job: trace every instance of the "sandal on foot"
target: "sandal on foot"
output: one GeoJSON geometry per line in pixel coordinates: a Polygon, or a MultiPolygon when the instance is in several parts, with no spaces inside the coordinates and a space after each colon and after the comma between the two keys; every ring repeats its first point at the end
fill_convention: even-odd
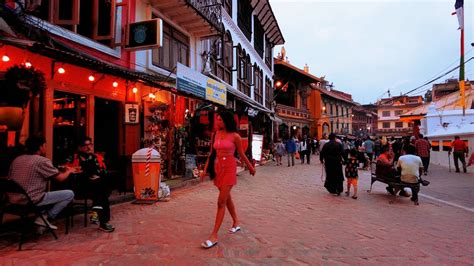
{"type": "Polygon", "coordinates": [[[352,196],[352,199],[357,199],[359,197],[355,196],[352,196]]]}
{"type": "Polygon", "coordinates": [[[240,226],[235,226],[237,227],[233,227],[229,229],[229,232],[233,234],[239,232],[241,230],[240,226]]]}
{"type": "Polygon", "coordinates": [[[217,240],[216,242],[209,241],[211,240],[207,240],[201,244],[202,247],[206,249],[209,249],[217,245],[218,244],[217,240]]]}

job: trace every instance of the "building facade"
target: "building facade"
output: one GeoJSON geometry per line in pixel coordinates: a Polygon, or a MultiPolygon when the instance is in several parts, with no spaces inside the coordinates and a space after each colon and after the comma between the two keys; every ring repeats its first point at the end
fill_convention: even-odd
{"type": "Polygon", "coordinates": [[[309,73],[309,67],[306,66],[304,69],[300,69],[295,66],[291,65],[287,59],[285,51],[283,47],[282,51],[275,60],[275,95],[276,113],[282,121],[277,130],[279,138],[287,138],[292,136],[301,137],[305,135],[309,136],[313,135],[312,130],[314,120],[311,114],[310,104],[310,100],[312,89],[310,84],[322,83],[323,79],[317,77],[309,73]]]}
{"type": "MultiPolygon", "coordinates": [[[[0,34],[3,42],[8,38],[8,45],[0,47],[2,53],[16,59],[2,65],[0,72],[16,64],[24,64],[28,60],[48,77],[46,90],[39,99],[39,110],[31,123],[36,128],[23,135],[42,132],[48,140],[47,156],[63,161],[61,150],[70,149],[72,153],[79,139],[85,136],[91,136],[96,144],[96,151],[114,155],[118,164],[123,165],[130,164],[130,154],[154,141],[154,147],[160,150],[163,159],[162,171],[167,178],[184,175],[183,169],[189,152],[204,158],[205,151],[191,151],[183,138],[189,137],[190,124],[208,123],[213,120],[210,110],[219,107],[235,111],[246,147],[251,148],[251,132],[271,135],[272,112],[270,103],[273,91],[273,46],[285,43],[269,1],[169,0],[165,1],[123,0],[59,1],[52,0],[35,2],[9,0],[12,13],[21,23],[15,23],[21,33],[14,36],[7,31],[0,34]],[[225,85],[228,100],[223,104],[216,104],[200,97],[177,89],[177,69],[178,63],[197,73],[201,73],[225,85]],[[132,23],[148,22],[156,23],[157,43],[136,49],[128,47],[131,39],[140,40],[147,27],[139,27],[133,34],[130,27],[132,23]],[[123,117],[133,117],[133,122],[123,117]]],[[[205,139],[198,143],[207,143],[205,139]]]]}
{"type": "Polygon", "coordinates": [[[378,122],[377,131],[377,135],[382,136],[408,136],[414,134],[414,124],[410,122],[405,122],[400,119],[400,116],[404,113],[414,108],[423,104],[423,100],[422,96],[399,96],[395,97],[382,99],[377,102],[377,116],[378,122]]]}
{"type": "Polygon", "coordinates": [[[369,109],[360,104],[356,104],[352,109],[352,115],[351,113],[352,121],[352,134],[357,137],[363,138],[374,135],[376,131],[376,128],[374,128],[374,119],[376,122],[377,114],[369,109]]]}

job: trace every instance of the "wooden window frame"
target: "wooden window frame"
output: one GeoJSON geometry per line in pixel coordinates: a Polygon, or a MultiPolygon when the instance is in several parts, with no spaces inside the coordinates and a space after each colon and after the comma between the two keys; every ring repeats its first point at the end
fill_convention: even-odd
{"type": "Polygon", "coordinates": [[[390,127],[390,122],[383,122],[382,124],[382,128],[385,129],[389,129],[390,127]],[[388,124],[388,127],[385,126],[388,124]]]}
{"type": "Polygon", "coordinates": [[[272,45],[268,39],[269,38],[265,38],[265,62],[267,66],[271,69],[272,67],[273,49],[273,47],[272,45]]]}
{"type": "Polygon", "coordinates": [[[256,15],[254,15],[254,37],[253,35],[254,41],[254,46],[255,50],[259,56],[263,59],[264,59],[264,30],[262,25],[261,24],[261,23],[256,15]]]}
{"type": "Polygon", "coordinates": [[[61,26],[71,26],[70,30],[80,35],[91,39],[95,41],[105,41],[110,40],[109,47],[113,47],[118,44],[115,43],[116,29],[116,19],[117,9],[120,8],[126,7],[126,3],[116,3],[116,0],[110,0],[111,7],[110,8],[110,22],[109,20],[110,33],[106,35],[99,35],[99,29],[100,15],[99,8],[100,2],[106,0],[92,0],[92,10],[90,10],[91,16],[90,20],[92,21],[93,28],[92,32],[92,36],[85,36],[77,32],[77,28],[80,23],[80,16],[81,12],[88,12],[88,10],[80,10],[80,0],[72,0],[72,18],[68,20],[59,18],[60,10],[60,4],[62,0],[49,0],[49,22],[61,26]]]}
{"type": "Polygon", "coordinates": [[[179,62],[187,66],[191,65],[190,64],[190,40],[188,36],[187,36],[171,25],[163,21],[163,46],[152,50],[152,64],[157,67],[170,71],[172,71],[175,65],[179,62]],[[187,50],[185,55],[186,59],[185,62],[180,62],[179,58],[180,56],[180,49],[184,46],[187,50]],[[164,61],[165,53],[168,53],[170,66],[166,66],[164,61]],[[155,53],[158,53],[158,63],[155,59],[155,53]],[[169,40],[169,45],[165,46],[165,40],[169,40]],[[178,58],[172,58],[177,54],[178,58]],[[177,53],[175,53],[175,49],[177,49],[177,53]]]}
{"type": "Polygon", "coordinates": [[[273,92],[271,84],[271,80],[267,77],[266,76],[265,83],[265,99],[266,107],[269,108],[271,107],[272,97],[273,97],[272,92],[273,92]]]}
{"type": "Polygon", "coordinates": [[[391,112],[390,111],[382,111],[382,117],[390,117],[391,116],[391,112]],[[387,113],[388,112],[388,115],[386,115],[387,113]]]}
{"type": "Polygon", "coordinates": [[[252,8],[249,0],[239,0],[238,3],[237,12],[238,10],[237,16],[238,26],[249,41],[251,40],[252,30],[251,26],[252,22],[252,8]]]}
{"type": "Polygon", "coordinates": [[[263,72],[255,63],[254,68],[254,98],[256,102],[263,104],[263,72]]]}
{"type": "Polygon", "coordinates": [[[395,122],[395,128],[404,128],[403,122],[397,122],[395,122]],[[400,124],[400,123],[401,123],[401,127],[400,124]]]}

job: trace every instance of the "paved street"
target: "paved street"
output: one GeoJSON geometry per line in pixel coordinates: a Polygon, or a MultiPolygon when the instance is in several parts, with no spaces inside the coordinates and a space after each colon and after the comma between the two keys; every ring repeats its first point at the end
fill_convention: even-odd
{"type": "Polygon", "coordinates": [[[226,214],[218,246],[210,250],[200,249],[200,243],[205,240],[213,226],[217,193],[213,185],[209,182],[174,192],[171,201],[149,206],[126,203],[113,206],[113,224],[118,228],[113,234],[100,233],[93,225],[83,229],[80,216],[76,216],[76,225],[69,235],[64,235],[61,225],[59,232],[59,240],[55,241],[48,235],[44,235],[36,241],[28,241],[21,252],[16,251],[17,243],[2,244],[0,252],[0,265],[57,265],[64,264],[143,265],[164,264],[213,265],[228,264],[247,265],[251,264],[284,265],[310,264],[315,265],[367,264],[472,265],[474,260],[474,232],[473,191],[474,175],[470,173],[456,176],[443,168],[433,166],[429,179],[433,183],[428,187],[422,187],[421,193],[437,200],[421,197],[419,206],[415,206],[408,198],[402,198],[392,205],[382,183],[375,183],[371,195],[366,192],[369,186],[368,171],[361,174],[359,199],[355,200],[345,196],[337,197],[328,194],[322,186],[320,165],[314,156],[311,165],[298,165],[293,168],[269,165],[258,168],[256,178],[245,174],[241,175],[233,194],[242,223],[242,231],[234,235],[226,233],[231,224],[230,216],[226,214]]]}

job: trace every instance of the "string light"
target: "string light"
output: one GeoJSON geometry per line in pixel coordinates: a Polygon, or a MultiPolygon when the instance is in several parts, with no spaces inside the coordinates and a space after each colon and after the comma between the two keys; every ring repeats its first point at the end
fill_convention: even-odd
{"type": "Polygon", "coordinates": [[[132,90],[132,91],[135,95],[138,91],[138,90],[135,86],[132,90]]]}
{"type": "Polygon", "coordinates": [[[152,93],[149,93],[149,98],[154,99],[157,97],[152,93]]]}
{"type": "Polygon", "coordinates": [[[9,62],[10,61],[10,57],[9,59],[8,55],[3,55],[2,57],[2,61],[5,62],[9,62]]]}
{"type": "Polygon", "coordinates": [[[114,86],[112,87],[116,87],[114,88],[118,87],[118,82],[114,81],[112,85],[114,86]]]}
{"type": "Polygon", "coordinates": [[[95,81],[95,77],[93,75],[89,75],[88,80],[92,82],[95,81]]]}
{"type": "Polygon", "coordinates": [[[63,67],[59,67],[61,68],[58,68],[58,73],[60,74],[64,74],[66,72],[64,68],[63,67]]]}
{"type": "Polygon", "coordinates": [[[31,62],[27,61],[24,63],[24,64],[26,68],[31,68],[32,66],[31,62]]]}

